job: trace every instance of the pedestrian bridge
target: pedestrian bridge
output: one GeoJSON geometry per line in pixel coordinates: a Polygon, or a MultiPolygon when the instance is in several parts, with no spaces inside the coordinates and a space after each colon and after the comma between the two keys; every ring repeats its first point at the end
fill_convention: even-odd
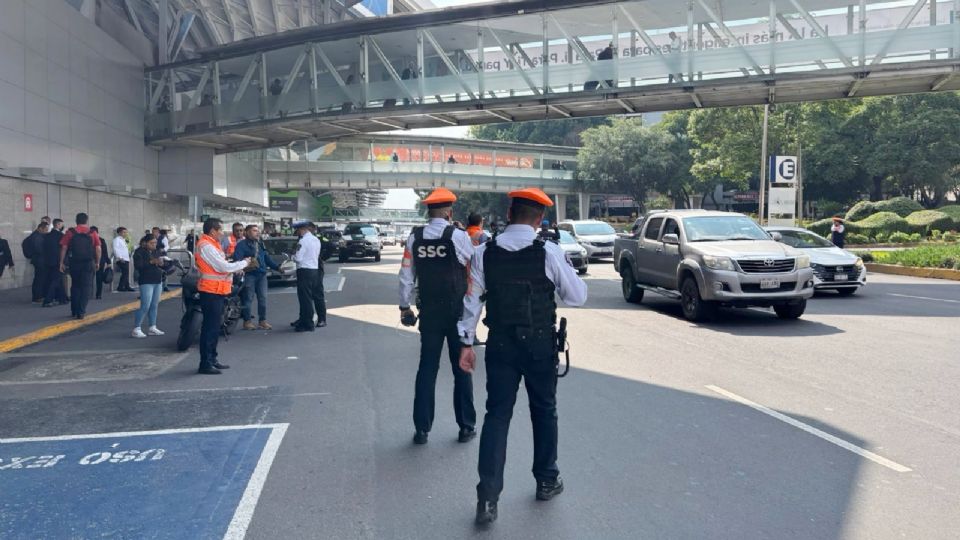
{"type": "Polygon", "coordinates": [[[518,0],[318,26],[247,40],[207,50],[195,59],[146,69],[146,142],[162,146],[202,146],[221,152],[275,146],[306,138],[327,139],[366,132],[670,110],[674,109],[804,101],[959,89],[960,81],[955,76],[960,65],[960,22],[958,1],[798,0],[518,0]]]}
{"type": "Polygon", "coordinates": [[[273,189],[299,189],[322,190],[411,188],[425,190],[444,187],[459,191],[503,192],[524,187],[536,186],[553,195],[565,195],[577,192],[574,176],[578,148],[570,147],[432,137],[383,135],[375,137],[358,136],[327,143],[300,142],[283,148],[273,148],[266,151],[264,165],[269,187],[273,189]]]}

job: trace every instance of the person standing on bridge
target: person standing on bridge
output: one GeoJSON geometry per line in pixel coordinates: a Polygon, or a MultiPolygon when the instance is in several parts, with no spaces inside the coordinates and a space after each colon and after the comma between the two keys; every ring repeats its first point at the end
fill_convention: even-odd
{"type": "Polygon", "coordinates": [[[229,366],[218,361],[217,345],[221,327],[226,296],[231,293],[233,284],[233,274],[242,270],[250,265],[251,259],[247,258],[236,262],[228,262],[220,243],[222,232],[222,221],[216,218],[209,218],[203,224],[203,235],[197,243],[196,265],[199,272],[197,287],[199,292],[201,309],[203,316],[199,344],[200,354],[199,374],[214,375],[220,374],[229,366]]]}
{"type": "Polygon", "coordinates": [[[415,429],[414,444],[426,444],[434,420],[436,379],[445,339],[454,378],[454,412],[459,429],[458,442],[465,443],[475,438],[476,414],[473,399],[472,376],[459,367],[460,343],[458,336],[457,323],[463,311],[463,299],[468,289],[469,262],[474,252],[473,244],[465,232],[451,225],[452,207],[457,197],[445,188],[438,188],[422,201],[428,206],[429,222],[426,226],[415,228],[407,240],[399,277],[399,305],[402,323],[408,326],[415,324],[416,318],[411,308],[416,293],[421,341],[419,368],[416,376],[413,418],[415,429]]]}
{"type": "Polygon", "coordinates": [[[498,519],[497,501],[502,490],[508,431],[520,381],[524,379],[528,396],[534,439],[533,473],[537,483],[536,498],[542,501],[550,500],[564,490],[557,463],[558,435],[556,397],[557,374],[556,293],[567,306],[582,306],[587,299],[587,287],[567,262],[562,247],[537,237],[536,227],[544,218],[546,208],[554,205],[551,199],[539,189],[529,188],[510,192],[509,225],[499,236],[478,248],[471,267],[471,287],[464,300],[464,310],[459,329],[462,346],[459,363],[464,371],[473,372],[476,362],[476,354],[472,347],[484,297],[487,303],[487,315],[484,322],[490,329],[486,347],[487,407],[480,442],[478,498],[475,523],[483,527],[498,519]]]}

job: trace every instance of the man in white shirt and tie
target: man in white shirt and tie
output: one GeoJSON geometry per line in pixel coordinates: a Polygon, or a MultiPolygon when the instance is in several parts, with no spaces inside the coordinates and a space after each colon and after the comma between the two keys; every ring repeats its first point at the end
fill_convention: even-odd
{"type": "Polygon", "coordinates": [[[128,230],[124,227],[118,227],[116,230],[116,235],[112,243],[113,253],[115,262],[120,271],[120,277],[117,291],[124,292],[131,292],[135,289],[131,287],[129,279],[130,261],[130,255],[129,248],[127,244],[128,230]]]}
{"type": "Polygon", "coordinates": [[[317,327],[326,327],[326,321],[320,318],[315,325],[313,321],[315,301],[319,299],[323,285],[319,267],[321,248],[321,241],[310,232],[311,223],[307,221],[302,221],[294,224],[293,226],[300,237],[297,250],[292,259],[297,265],[297,293],[299,304],[299,318],[293,325],[296,332],[312,332],[317,327]]]}

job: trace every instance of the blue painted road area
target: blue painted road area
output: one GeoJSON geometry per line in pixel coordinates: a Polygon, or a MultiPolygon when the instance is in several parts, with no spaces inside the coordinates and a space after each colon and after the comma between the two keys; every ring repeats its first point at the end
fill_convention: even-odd
{"type": "Polygon", "coordinates": [[[41,438],[0,440],[0,539],[69,538],[116,538],[195,539],[243,537],[286,425],[267,425],[41,438]]]}

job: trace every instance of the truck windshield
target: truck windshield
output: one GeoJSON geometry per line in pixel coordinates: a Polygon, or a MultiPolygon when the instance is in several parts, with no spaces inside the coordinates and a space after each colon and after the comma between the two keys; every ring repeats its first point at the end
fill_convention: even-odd
{"type": "Polygon", "coordinates": [[[599,223],[587,223],[575,225],[575,233],[580,236],[605,235],[611,235],[615,234],[615,230],[607,223],[597,222],[599,223]]]}
{"type": "Polygon", "coordinates": [[[683,220],[686,237],[689,242],[750,240],[770,240],[770,236],[751,219],[745,216],[705,216],[685,218],[683,220]]]}
{"type": "Polygon", "coordinates": [[[781,242],[795,248],[805,249],[828,248],[835,247],[832,243],[821,237],[809,231],[778,230],[782,237],[781,242]]]}
{"type": "Polygon", "coordinates": [[[371,226],[352,225],[348,225],[344,231],[344,235],[356,235],[373,236],[377,236],[376,230],[371,226]]]}

